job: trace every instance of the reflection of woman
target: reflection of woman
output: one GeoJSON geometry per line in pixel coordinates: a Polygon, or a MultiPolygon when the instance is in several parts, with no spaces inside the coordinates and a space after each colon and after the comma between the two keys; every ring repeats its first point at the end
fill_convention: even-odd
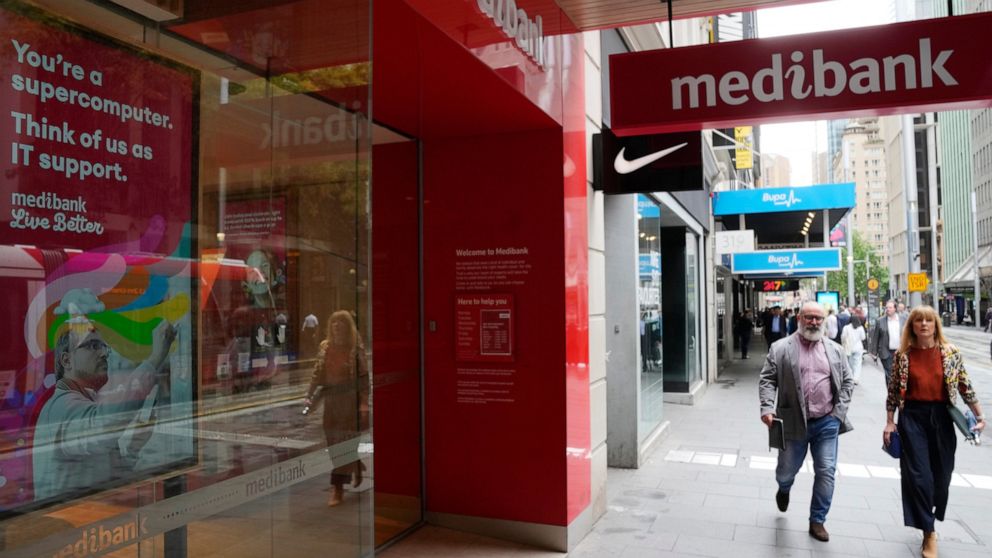
{"type": "MultiPolygon", "coordinates": [[[[326,339],[321,343],[304,405],[312,406],[315,397],[319,395],[323,401],[323,426],[328,446],[349,442],[357,443],[360,432],[368,428],[369,379],[364,347],[351,314],[342,310],[333,313],[328,320],[326,339]]],[[[331,476],[332,487],[328,505],[335,506],[341,503],[343,495],[343,484],[351,480],[354,487],[361,483],[362,466],[360,462],[354,461],[334,469],[331,476]]]]}
{"type": "Polygon", "coordinates": [[[954,404],[958,392],[979,420],[973,429],[980,432],[986,426],[978,400],[964,367],[961,353],[943,337],[939,316],[930,306],[921,306],[913,310],[903,331],[900,347],[894,358],[887,399],[887,422],[883,434],[884,445],[889,445],[892,432],[898,430],[902,448],[900,463],[904,524],[923,531],[922,555],[926,558],[937,556],[937,540],[934,525],[936,519],[943,521],[947,505],[957,440],[954,426],[948,411],[948,404],[954,404]],[[898,427],[894,421],[895,409],[899,409],[898,427]]]}

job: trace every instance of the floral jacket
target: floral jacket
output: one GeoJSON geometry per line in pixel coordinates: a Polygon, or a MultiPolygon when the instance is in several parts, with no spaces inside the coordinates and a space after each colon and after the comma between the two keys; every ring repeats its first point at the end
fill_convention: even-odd
{"type": "MultiPolygon", "coordinates": [[[[956,394],[960,393],[964,402],[970,404],[978,401],[976,394],[963,363],[963,358],[959,350],[953,344],[945,343],[940,346],[941,358],[943,365],[944,384],[951,404],[956,404],[956,394]]],[[[909,354],[902,352],[897,352],[894,357],[892,368],[892,373],[888,388],[888,394],[886,405],[888,411],[899,409],[904,405],[909,376],[909,354]]]]}

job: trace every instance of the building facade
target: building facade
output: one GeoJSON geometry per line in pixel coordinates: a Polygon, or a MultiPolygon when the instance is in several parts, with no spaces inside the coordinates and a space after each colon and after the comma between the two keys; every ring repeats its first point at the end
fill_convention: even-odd
{"type": "Polygon", "coordinates": [[[886,169],[885,148],[880,136],[877,118],[850,119],[842,136],[840,150],[833,163],[833,175],[841,182],[854,182],[856,186],[857,206],[849,218],[854,230],[871,246],[880,257],[883,265],[888,266],[888,249],[889,237],[888,224],[889,212],[887,202],[886,169]]]}

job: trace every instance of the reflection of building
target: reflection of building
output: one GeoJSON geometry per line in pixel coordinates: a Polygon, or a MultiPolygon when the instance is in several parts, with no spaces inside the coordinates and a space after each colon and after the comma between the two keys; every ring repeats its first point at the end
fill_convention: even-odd
{"type": "Polygon", "coordinates": [[[854,182],[856,186],[857,205],[851,218],[854,231],[859,233],[864,240],[869,243],[882,260],[882,265],[888,266],[888,224],[889,212],[887,203],[886,170],[885,148],[878,134],[878,118],[851,119],[843,133],[840,149],[833,163],[833,174],[840,182],[854,182]]]}

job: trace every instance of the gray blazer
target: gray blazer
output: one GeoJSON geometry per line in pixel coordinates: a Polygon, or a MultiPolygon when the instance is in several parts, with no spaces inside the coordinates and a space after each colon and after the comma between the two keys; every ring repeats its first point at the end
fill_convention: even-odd
{"type": "MultiPolygon", "coordinates": [[[[879,358],[886,359],[891,357],[893,353],[889,348],[889,335],[887,322],[888,316],[884,314],[881,317],[877,318],[871,333],[869,341],[869,352],[878,356],[879,358]]],[[[907,317],[899,315],[899,327],[900,333],[904,329],[907,317]]]]}
{"type": "MultiPolygon", "coordinates": [[[[799,357],[800,334],[797,332],[773,343],[760,373],[759,384],[759,395],[762,415],[772,413],[782,419],[786,438],[792,440],[804,439],[806,435],[807,409],[800,376],[799,357]]],[[[840,434],[854,429],[846,417],[852,396],[854,383],[843,348],[834,341],[824,338],[826,354],[831,370],[831,383],[834,409],[831,414],[841,420],[840,434]]]]}

